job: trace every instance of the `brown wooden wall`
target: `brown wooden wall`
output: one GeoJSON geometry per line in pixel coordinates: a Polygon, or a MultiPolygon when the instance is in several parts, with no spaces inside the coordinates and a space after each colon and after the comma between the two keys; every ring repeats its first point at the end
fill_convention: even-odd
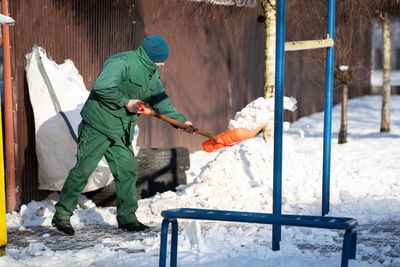
{"type": "Polygon", "coordinates": [[[15,113],[16,157],[16,180],[18,194],[17,198],[22,204],[34,199],[39,199],[48,192],[37,191],[37,163],[35,151],[34,124],[33,114],[28,93],[24,68],[26,54],[30,52],[34,43],[46,49],[55,61],[60,64],[66,59],[72,60],[84,78],[85,85],[90,88],[98,74],[104,60],[110,55],[117,52],[136,48],[144,36],[143,23],[136,9],[124,2],[101,0],[86,1],[38,0],[33,1],[18,0],[9,2],[9,11],[11,15],[17,22],[11,29],[11,36],[12,68],[15,113]]]}

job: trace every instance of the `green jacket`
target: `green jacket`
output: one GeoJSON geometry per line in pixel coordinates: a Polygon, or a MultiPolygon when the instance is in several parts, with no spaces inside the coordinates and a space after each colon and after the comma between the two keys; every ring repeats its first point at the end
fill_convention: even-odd
{"type": "Polygon", "coordinates": [[[119,53],[109,57],[105,62],[102,70],[95,82],[88,98],[81,112],[82,119],[99,131],[115,140],[122,138],[130,145],[139,114],[129,113],[125,106],[131,99],[138,99],[150,105],[154,111],[182,122],[186,122],[187,119],[179,112],[175,108],[170,101],[160,80],[160,76],[158,68],[148,56],[144,49],[140,46],[137,50],[119,53]]]}

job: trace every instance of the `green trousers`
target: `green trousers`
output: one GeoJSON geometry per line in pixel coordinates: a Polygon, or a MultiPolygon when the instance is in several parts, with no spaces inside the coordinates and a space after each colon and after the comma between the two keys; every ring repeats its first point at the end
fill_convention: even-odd
{"type": "Polygon", "coordinates": [[[129,223],[136,220],[137,201],[136,186],[136,182],[138,175],[137,164],[132,147],[125,144],[122,139],[118,141],[113,140],[95,129],[83,121],[79,126],[79,138],[76,165],[71,169],[60,194],[60,199],[55,206],[56,209],[55,218],[59,220],[68,220],[73,214],[78,202],[79,197],[85,187],[92,172],[94,171],[102,157],[105,156],[111,172],[114,178],[114,182],[116,187],[117,207],[117,220],[119,225],[129,223]]]}

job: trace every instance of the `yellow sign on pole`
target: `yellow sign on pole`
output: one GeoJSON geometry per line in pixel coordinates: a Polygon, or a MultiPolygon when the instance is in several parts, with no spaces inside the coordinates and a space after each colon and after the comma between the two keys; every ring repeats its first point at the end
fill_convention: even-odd
{"type": "MultiPolygon", "coordinates": [[[[1,104],[0,106],[0,256],[6,255],[5,254],[5,248],[7,244],[7,238],[6,217],[6,212],[5,191],[4,166],[3,147],[3,134],[2,127],[1,104]]],[[[1,99],[0,102],[1,103],[1,99]]]]}

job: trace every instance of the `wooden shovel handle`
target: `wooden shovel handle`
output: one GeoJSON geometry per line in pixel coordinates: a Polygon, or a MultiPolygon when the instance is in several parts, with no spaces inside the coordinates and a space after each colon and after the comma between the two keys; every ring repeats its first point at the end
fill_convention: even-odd
{"type": "MultiPolygon", "coordinates": [[[[158,113],[144,106],[143,104],[139,103],[139,105],[142,109],[136,113],[142,113],[158,118],[174,125],[185,130],[189,125],[186,124],[171,118],[158,113]]],[[[198,129],[195,128],[194,132],[205,137],[209,138],[218,143],[224,142],[221,139],[209,133],[202,130],[198,129]]]]}

